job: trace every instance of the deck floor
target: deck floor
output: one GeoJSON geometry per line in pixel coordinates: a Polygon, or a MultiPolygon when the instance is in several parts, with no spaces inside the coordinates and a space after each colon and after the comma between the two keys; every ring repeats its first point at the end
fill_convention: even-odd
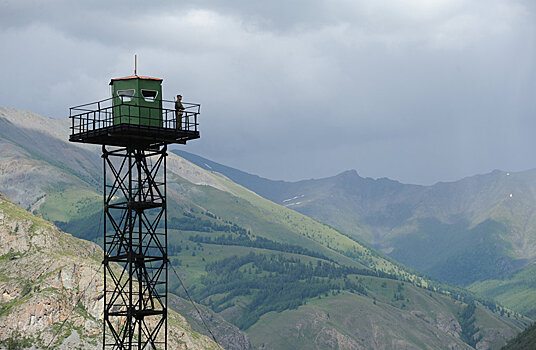
{"type": "Polygon", "coordinates": [[[129,146],[142,147],[148,147],[152,145],[163,144],[163,143],[170,144],[176,143],[183,144],[190,140],[196,139],[200,137],[199,131],[184,130],[150,126],[127,124],[119,124],[70,135],[70,142],[75,142],[115,146],[125,147],[129,146]]]}

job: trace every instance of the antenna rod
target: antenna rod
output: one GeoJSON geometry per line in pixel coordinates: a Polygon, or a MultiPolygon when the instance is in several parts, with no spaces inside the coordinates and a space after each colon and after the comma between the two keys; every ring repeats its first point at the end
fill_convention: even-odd
{"type": "Polygon", "coordinates": [[[135,53],[135,65],[134,74],[136,77],[137,73],[137,56],[135,53]]]}

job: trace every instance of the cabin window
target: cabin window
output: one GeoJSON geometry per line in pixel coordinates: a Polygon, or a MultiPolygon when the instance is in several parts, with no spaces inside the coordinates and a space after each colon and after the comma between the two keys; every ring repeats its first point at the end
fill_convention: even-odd
{"type": "Polygon", "coordinates": [[[117,91],[117,95],[121,98],[122,102],[130,102],[135,94],[135,89],[129,89],[127,90],[119,90],[117,91]]]}
{"type": "Polygon", "coordinates": [[[153,102],[155,101],[158,94],[158,91],[154,90],[147,90],[143,89],[142,88],[141,93],[145,101],[149,102],[153,102]]]}

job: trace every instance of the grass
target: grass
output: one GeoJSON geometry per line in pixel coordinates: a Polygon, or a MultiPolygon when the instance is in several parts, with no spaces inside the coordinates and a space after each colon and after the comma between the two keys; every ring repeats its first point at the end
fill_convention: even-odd
{"type": "Polygon", "coordinates": [[[326,225],[317,222],[306,216],[267,200],[244,188],[218,176],[213,175],[216,180],[229,189],[228,193],[206,186],[196,186],[196,191],[189,191],[190,195],[189,199],[221,217],[230,218],[248,229],[253,233],[273,240],[293,244],[298,244],[308,249],[321,252],[341,263],[356,266],[356,262],[360,265],[397,275],[426,287],[427,283],[424,279],[412,273],[367,247],[346,236],[326,225]]]}
{"type": "MultiPolygon", "coordinates": [[[[217,261],[235,256],[245,256],[253,251],[260,254],[274,254],[274,252],[266,249],[236,246],[227,246],[199,243],[194,243],[187,240],[187,237],[190,236],[189,232],[183,236],[176,232],[173,237],[169,242],[178,244],[182,241],[183,250],[179,253],[174,255],[170,255],[170,259],[176,258],[181,260],[181,265],[174,267],[179,271],[186,272],[185,283],[190,286],[198,284],[202,276],[206,274],[205,268],[207,264],[213,263],[217,261]],[[196,256],[191,256],[194,251],[196,256]]],[[[288,258],[298,258],[302,261],[308,263],[309,261],[314,262],[322,259],[289,253],[279,252],[275,252],[288,258]]],[[[172,272],[170,275],[170,290],[178,294],[182,293],[181,288],[172,272]]]]}
{"type": "MultiPolygon", "coordinates": [[[[427,286],[427,281],[409,270],[328,226],[317,222],[303,215],[264,199],[251,192],[220,177],[215,178],[228,189],[228,193],[211,187],[194,185],[183,181],[179,184],[184,190],[180,192],[184,197],[169,197],[168,201],[170,217],[195,207],[202,211],[208,211],[218,217],[212,221],[229,221],[246,229],[254,236],[265,237],[275,241],[298,245],[326,256],[342,265],[365,266],[382,271],[389,272],[412,283],[401,284],[403,282],[367,277],[360,277],[370,293],[367,297],[345,292],[341,300],[329,294],[318,299],[319,307],[326,302],[335,300],[338,307],[351,307],[344,302],[348,299],[359,304],[364,302],[368,307],[364,309],[383,313],[394,312],[398,315],[407,314],[408,310],[421,304],[432,305],[441,301],[449,305],[454,305],[452,300],[438,295],[428,296],[428,291],[419,288],[419,294],[411,284],[427,286]]],[[[247,255],[251,252],[268,255],[275,252],[265,249],[235,246],[223,246],[189,242],[188,237],[197,231],[170,230],[169,244],[180,244],[182,251],[170,257],[181,260],[181,269],[187,273],[186,281],[191,287],[202,288],[201,277],[206,273],[205,269],[206,265],[226,257],[247,255]]],[[[44,216],[69,225],[73,230],[78,227],[77,233],[90,238],[90,233],[84,223],[97,221],[94,216],[100,212],[101,196],[95,192],[88,190],[67,189],[50,194],[42,208],[44,216]]],[[[348,337],[351,333],[340,320],[329,323],[344,336],[348,337]]],[[[287,253],[280,253],[286,257],[296,258],[304,262],[320,260],[310,257],[287,253]]],[[[248,296],[235,299],[237,305],[248,305],[248,296]]],[[[410,338],[413,343],[420,344],[415,334],[410,338]]],[[[219,232],[199,232],[199,234],[214,235],[219,232]]],[[[317,303],[317,299],[310,299],[307,303],[317,303]]],[[[357,281],[356,275],[348,277],[357,281]]],[[[424,322],[418,316],[416,322],[424,322]]]]}
{"type": "Polygon", "coordinates": [[[102,196],[94,191],[86,189],[70,188],[60,192],[54,192],[47,194],[45,203],[41,206],[41,212],[44,218],[51,221],[61,221],[66,222],[81,216],[87,216],[88,212],[92,212],[98,210],[96,203],[102,204],[102,196]]]}
{"type": "Polygon", "coordinates": [[[4,347],[9,350],[19,350],[29,348],[33,346],[36,342],[35,337],[27,337],[23,335],[17,331],[13,331],[10,336],[1,341],[0,340],[0,344],[4,347]]]}
{"type": "MultiPolygon", "coordinates": [[[[369,296],[365,296],[344,292],[339,295],[313,299],[295,310],[288,310],[280,313],[272,312],[265,315],[247,331],[256,348],[264,344],[271,348],[284,349],[306,348],[312,349],[335,348],[343,343],[350,348],[380,348],[394,344],[398,344],[397,348],[447,348],[452,344],[456,344],[461,348],[468,347],[458,338],[437,334],[437,322],[445,322],[450,319],[456,319],[456,315],[462,310],[465,304],[452,302],[450,298],[418,288],[406,283],[403,288],[404,301],[393,302],[391,297],[398,289],[399,281],[388,281],[374,277],[362,277],[362,281],[369,289],[369,296]],[[330,338],[330,333],[323,333],[326,328],[335,329],[331,333],[335,339],[330,338]],[[381,328],[382,332],[373,332],[381,328]]],[[[515,334],[519,329],[509,323],[496,318],[493,314],[477,305],[475,325],[480,328],[501,329],[515,334]]],[[[493,344],[493,348],[498,348],[507,341],[493,344]]]]}
{"type": "Polygon", "coordinates": [[[396,339],[406,341],[414,347],[421,348],[439,343],[440,339],[424,339],[421,334],[417,335],[415,323],[425,323],[417,318],[406,318],[405,324],[397,324],[391,323],[402,313],[407,313],[380,299],[374,304],[369,298],[349,293],[342,293],[341,295],[318,298],[311,301],[295,310],[285,311],[280,313],[272,312],[262,317],[260,321],[248,330],[248,334],[255,340],[254,346],[258,346],[262,343],[270,344],[272,348],[284,349],[303,348],[314,349],[335,348],[344,344],[346,348],[360,347],[367,348],[380,347],[396,339]],[[324,327],[332,328],[337,335],[332,336],[323,332],[324,327]],[[372,329],[395,330],[375,335],[372,329]],[[294,324],[299,324],[300,328],[296,329],[294,324]]]}
{"type": "Polygon", "coordinates": [[[46,200],[41,207],[41,213],[45,219],[53,222],[64,231],[71,233],[76,236],[82,238],[95,242],[102,232],[102,195],[90,189],[69,188],[62,191],[47,194],[46,200]]]}
{"type": "MultiPolygon", "coordinates": [[[[251,232],[252,236],[264,237],[274,241],[298,245],[312,251],[317,252],[343,265],[365,267],[389,273],[418,286],[429,287],[429,281],[368,247],[326,225],[317,222],[303,215],[258,196],[252,192],[221,177],[213,176],[228,192],[222,191],[209,186],[195,185],[180,179],[175,179],[175,185],[180,186],[182,198],[172,196],[168,197],[169,219],[180,217],[184,212],[196,209],[195,216],[200,217],[205,210],[213,215],[211,222],[231,222],[251,232]]],[[[172,261],[180,261],[178,268],[186,273],[185,281],[190,286],[200,288],[202,276],[206,274],[206,265],[222,258],[233,256],[244,256],[253,251],[262,254],[273,254],[273,251],[249,247],[231,246],[222,246],[189,242],[188,236],[198,234],[208,236],[214,236],[222,233],[214,232],[205,232],[169,230],[169,244],[181,245],[182,252],[170,255],[172,261]]],[[[48,197],[49,205],[56,203],[63,214],[51,210],[45,205],[43,209],[47,216],[54,216],[58,219],[67,219],[64,225],[73,227],[84,227],[85,231],[79,230],[79,234],[85,238],[92,239],[84,220],[95,223],[101,199],[100,195],[88,190],[64,190],[48,197]],[[89,198],[80,200],[86,194],[89,198]]],[[[180,289],[172,273],[170,290],[178,291],[180,289]]],[[[306,256],[294,256],[303,261],[317,261],[306,256]]],[[[408,305],[405,301],[395,299],[393,303],[408,305]]],[[[390,299],[400,298],[391,293],[390,299]]]]}
{"type": "Polygon", "coordinates": [[[514,338],[510,340],[502,350],[533,350],[536,343],[536,323],[526,329],[520,334],[514,338]]]}
{"type": "Polygon", "coordinates": [[[467,288],[474,292],[495,299],[502,304],[518,312],[536,319],[536,264],[531,264],[511,276],[501,279],[496,279],[479,282],[474,283],[467,288]]]}
{"type": "MultiPolygon", "coordinates": [[[[207,336],[198,333],[191,329],[187,323],[183,322],[181,317],[171,310],[169,313],[168,322],[168,327],[173,328],[176,330],[182,330],[188,333],[191,338],[195,340],[198,345],[202,345],[204,349],[208,350],[212,350],[221,349],[218,345],[210,341],[207,336]]],[[[186,345],[186,342],[180,339],[174,339],[177,343],[186,345]]],[[[175,337],[169,336],[173,338],[175,337]]]]}
{"type": "Polygon", "coordinates": [[[53,228],[51,223],[36,216],[30,214],[26,211],[12,203],[7,200],[4,196],[0,195],[0,210],[7,216],[6,220],[22,222],[26,222],[30,223],[29,232],[30,230],[30,235],[38,229],[41,228],[53,228]]]}

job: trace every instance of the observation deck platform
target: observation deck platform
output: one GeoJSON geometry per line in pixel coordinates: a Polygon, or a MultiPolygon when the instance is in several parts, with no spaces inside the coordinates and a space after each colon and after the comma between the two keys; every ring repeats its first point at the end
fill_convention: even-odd
{"type": "Polygon", "coordinates": [[[159,145],[176,143],[183,144],[190,140],[200,138],[198,119],[200,112],[200,104],[182,102],[184,109],[179,115],[174,108],[174,101],[158,100],[162,102],[160,106],[150,107],[135,104],[134,97],[128,101],[117,103],[117,99],[111,98],[70,108],[71,131],[69,141],[75,142],[124,147],[148,148],[159,145]]]}

